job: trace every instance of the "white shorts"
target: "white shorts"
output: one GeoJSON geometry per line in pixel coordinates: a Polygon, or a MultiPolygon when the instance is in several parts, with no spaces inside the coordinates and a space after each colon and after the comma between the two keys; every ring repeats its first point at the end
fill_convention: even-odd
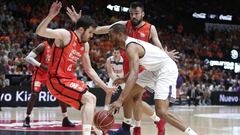
{"type": "MultiPolygon", "coordinates": [[[[109,79],[108,86],[111,87],[113,86],[113,83],[115,81],[110,78],[109,79]]],[[[125,86],[125,83],[121,84],[120,85],[120,86],[123,90],[125,86]]]]}
{"type": "Polygon", "coordinates": [[[136,83],[147,90],[148,89],[150,88],[153,89],[154,93],[154,99],[158,99],[165,100],[169,99],[170,102],[174,102],[176,98],[176,83],[178,75],[178,70],[176,64],[171,64],[167,65],[163,68],[157,71],[150,71],[146,70],[142,72],[138,75],[138,79],[136,83]]]}

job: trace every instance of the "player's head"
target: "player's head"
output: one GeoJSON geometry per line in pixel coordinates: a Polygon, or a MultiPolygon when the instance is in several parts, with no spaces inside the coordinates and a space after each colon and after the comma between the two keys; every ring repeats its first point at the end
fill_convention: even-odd
{"type": "Polygon", "coordinates": [[[125,25],[119,24],[115,24],[111,26],[110,29],[109,34],[109,38],[115,46],[122,47],[120,48],[124,47],[125,42],[126,38],[125,29],[125,25]]]}
{"type": "Polygon", "coordinates": [[[113,54],[114,58],[119,59],[121,55],[120,52],[120,48],[118,47],[114,47],[112,54],[113,54]]]}
{"type": "Polygon", "coordinates": [[[139,2],[132,2],[130,5],[129,11],[132,25],[135,27],[139,25],[143,20],[144,15],[145,15],[144,11],[144,7],[143,3],[139,2]]]}
{"type": "Polygon", "coordinates": [[[77,32],[81,34],[81,40],[82,42],[86,42],[91,38],[93,37],[93,33],[95,29],[97,26],[96,22],[89,16],[82,16],[77,22],[75,28],[77,32]]]}

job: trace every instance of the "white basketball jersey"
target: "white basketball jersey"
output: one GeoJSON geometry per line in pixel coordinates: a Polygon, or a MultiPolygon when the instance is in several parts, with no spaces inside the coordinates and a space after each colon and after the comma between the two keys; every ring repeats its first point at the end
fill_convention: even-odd
{"type": "Polygon", "coordinates": [[[124,58],[120,57],[120,61],[118,62],[117,63],[112,55],[111,57],[107,58],[110,60],[111,66],[113,70],[113,71],[117,76],[117,78],[123,78],[124,77],[123,66],[123,59],[124,58]]]}
{"type": "Polygon", "coordinates": [[[163,68],[165,65],[172,64],[176,64],[165,52],[158,47],[151,44],[147,42],[133,38],[129,37],[127,37],[127,40],[125,41],[125,45],[126,49],[127,47],[130,43],[135,43],[143,47],[145,52],[143,57],[141,58],[139,58],[140,65],[144,66],[146,70],[153,71],[159,70],[163,68]]]}

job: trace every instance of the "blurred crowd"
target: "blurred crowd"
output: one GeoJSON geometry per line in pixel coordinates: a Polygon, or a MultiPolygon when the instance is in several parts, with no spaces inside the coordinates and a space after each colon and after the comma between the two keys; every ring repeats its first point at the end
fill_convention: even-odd
{"type": "MultiPolygon", "coordinates": [[[[231,71],[225,70],[219,68],[209,67],[202,58],[206,57],[211,58],[216,58],[221,59],[230,49],[240,46],[240,31],[221,32],[216,31],[197,33],[186,31],[187,27],[180,22],[175,22],[174,24],[164,25],[155,24],[159,22],[158,18],[163,9],[158,12],[157,8],[152,3],[151,6],[147,6],[145,10],[149,11],[145,18],[154,24],[157,28],[160,40],[163,46],[167,46],[169,50],[175,49],[180,52],[180,58],[177,63],[179,68],[179,76],[177,84],[179,91],[178,96],[184,98],[199,97],[199,102],[196,104],[210,104],[209,98],[212,91],[236,91],[240,92],[240,83],[239,76],[231,71]],[[155,9],[157,10],[147,10],[149,9],[155,9]]],[[[2,2],[0,6],[0,64],[1,74],[12,75],[31,75],[33,67],[24,61],[24,58],[27,54],[44,39],[36,36],[34,32],[37,26],[43,18],[47,15],[49,6],[51,2],[47,0],[30,2],[25,0],[16,2],[16,1],[11,0],[2,2]]],[[[49,27],[55,28],[62,27],[66,28],[70,30],[74,25],[65,13],[65,8],[71,4],[80,6],[75,9],[83,9],[84,13],[90,14],[94,18],[96,19],[99,25],[103,25],[110,24],[119,20],[125,20],[129,18],[128,13],[113,13],[104,8],[104,4],[99,1],[80,1],[66,4],[66,0],[63,3],[63,9],[59,16],[58,16],[50,23],[49,27]],[[98,3],[98,7],[95,5],[91,2],[98,3]]],[[[108,40],[107,35],[102,35],[100,36],[95,36],[90,42],[91,47],[90,54],[92,65],[103,80],[107,82],[108,78],[105,67],[106,58],[111,55],[112,43],[108,40]]],[[[95,84],[83,73],[81,66],[81,62],[79,62],[76,72],[76,76],[88,83],[89,87],[95,87],[95,84]]],[[[167,20],[174,20],[174,14],[167,14],[167,20]]],[[[145,2],[153,2],[153,0],[149,0],[145,2]]],[[[182,10],[179,7],[174,10],[182,10]]],[[[0,82],[4,82],[2,78],[0,82]]],[[[201,6],[204,10],[204,5],[201,6]]]]}

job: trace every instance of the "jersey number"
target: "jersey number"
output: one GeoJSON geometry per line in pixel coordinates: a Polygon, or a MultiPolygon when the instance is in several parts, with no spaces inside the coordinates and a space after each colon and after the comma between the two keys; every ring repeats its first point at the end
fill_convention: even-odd
{"type": "Polygon", "coordinates": [[[76,88],[80,85],[79,84],[71,82],[70,85],[71,88],[76,89],[78,89],[76,88]]]}

